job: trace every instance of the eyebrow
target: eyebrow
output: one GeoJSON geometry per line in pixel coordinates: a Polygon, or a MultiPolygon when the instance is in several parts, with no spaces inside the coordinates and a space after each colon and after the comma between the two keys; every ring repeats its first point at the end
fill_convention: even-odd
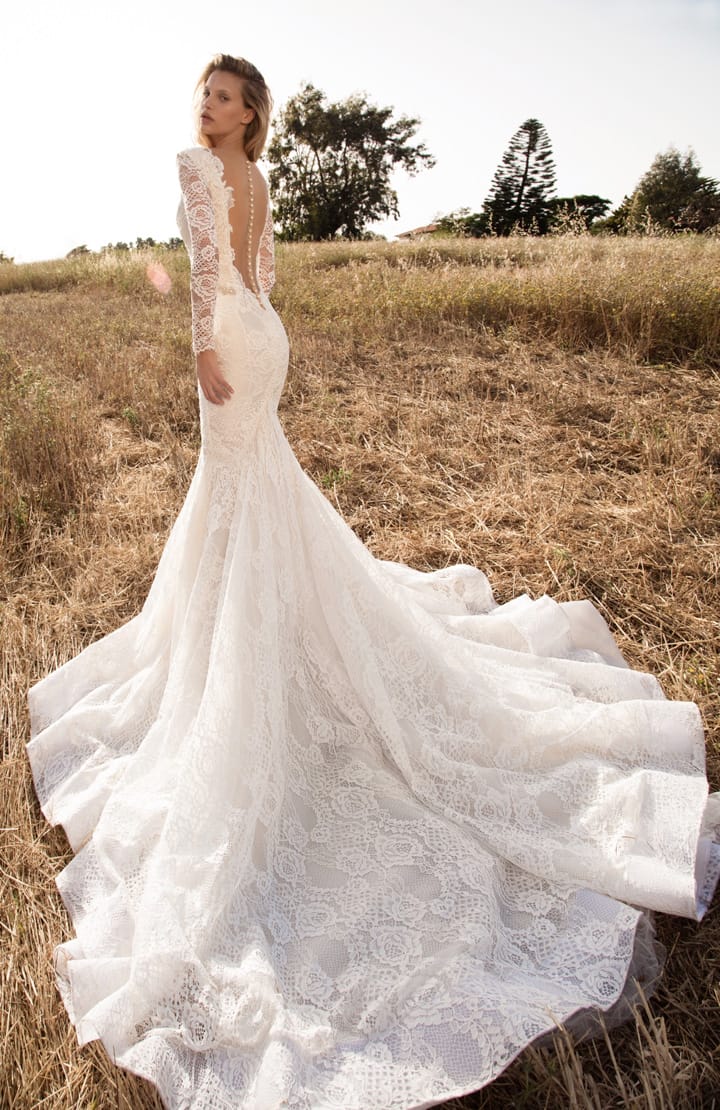
{"type": "MultiPolygon", "coordinates": [[[[224,87],[220,87],[215,91],[219,92],[223,92],[231,96],[231,91],[224,87]]],[[[206,84],[204,87],[203,91],[210,91],[209,86],[206,84]]]]}

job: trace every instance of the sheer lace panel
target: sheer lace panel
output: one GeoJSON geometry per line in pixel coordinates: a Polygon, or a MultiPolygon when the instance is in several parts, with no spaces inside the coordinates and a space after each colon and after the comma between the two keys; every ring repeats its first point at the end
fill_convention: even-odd
{"type": "Polygon", "coordinates": [[[269,198],[267,212],[259,249],[259,279],[262,290],[268,295],[275,283],[275,274],[274,239],[271,204],[269,198]]]}
{"type": "Polygon", "coordinates": [[[216,228],[210,192],[198,168],[186,150],[177,155],[178,172],[191,243],[192,348],[195,353],[214,348],[213,325],[219,270],[219,261],[216,228]]]}

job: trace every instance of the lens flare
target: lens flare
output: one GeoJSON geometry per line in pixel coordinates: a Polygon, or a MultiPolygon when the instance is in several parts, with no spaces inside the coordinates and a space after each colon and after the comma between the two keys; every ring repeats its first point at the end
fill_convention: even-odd
{"type": "Polygon", "coordinates": [[[151,284],[162,294],[168,294],[172,287],[172,280],[163,265],[157,262],[149,262],[146,268],[146,275],[151,284]]]}

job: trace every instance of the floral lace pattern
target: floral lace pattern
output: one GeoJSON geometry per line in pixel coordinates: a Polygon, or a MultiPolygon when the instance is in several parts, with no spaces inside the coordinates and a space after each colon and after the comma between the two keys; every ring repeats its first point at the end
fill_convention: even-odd
{"type": "Polygon", "coordinates": [[[268,200],[267,212],[259,247],[258,258],[258,271],[260,287],[268,295],[275,284],[275,269],[274,238],[272,218],[272,208],[268,200]]]}
{"type": "MultiPolygon", "coordinates": [[[[177,164],[182,196],[177,215],[177,222],[191,261],[192,344],[194,353],[214,348],[216,335],[214,315],[218,293],[233,294],[240,279],[234,264],[227,214],[234,201],[232,189],[225,184],[219,159],[209,148],[197,147],[177,153],[177,164]]],[[[275,283],[274,242],[271,206],[268,202],[267,213],[260,240],[257,263],[260,288],[267,296],[275,283]]]]}
{"type": "MultiPolygon", "coordinates": [[[[49,822],[63,824],[75,854],[56,880],[77,934],[55,950],[57,983],[80,1043],[99,1037],[116,1063],[153,1081],[169,1109],[403,1110],[430,1105],[487,1084],[528,1043],[572,1015],[611,1010],[629,995],[628,974],[653,975],[644,907],[701,918],[717,881],[720,796],[708,796],[700,716],[694,704],[667,701],[654,677],[627,668],[602,618],[589,602],[518,599],[498,606],[482,571],[462,565],[427,574],[374,558],[299,467],[276,416],[289,356],[284,328],[266,296],[261,303],[232,273],[226,197],[212,154],[195,150],[178,156],[192,274],[194,346],[213,345],[235,391],[228,404],[213,407],[200,393],[202,444],[198,465],[141,613],[39,682],[30,692],[32,736],[27,750],[41,807],[49,822]]],[[[273,267],[259,262],[265,294],[273,267]]]]}

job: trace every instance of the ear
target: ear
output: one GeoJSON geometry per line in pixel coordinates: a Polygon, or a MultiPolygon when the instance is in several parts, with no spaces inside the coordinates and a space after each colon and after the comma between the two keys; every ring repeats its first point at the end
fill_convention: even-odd
{"type": "Polygon", "coordinates": [[[256,113],[254,109],[248,108],[246,111],[243,121],[244,124],[249,124],[255,117],[256,113]]]}

